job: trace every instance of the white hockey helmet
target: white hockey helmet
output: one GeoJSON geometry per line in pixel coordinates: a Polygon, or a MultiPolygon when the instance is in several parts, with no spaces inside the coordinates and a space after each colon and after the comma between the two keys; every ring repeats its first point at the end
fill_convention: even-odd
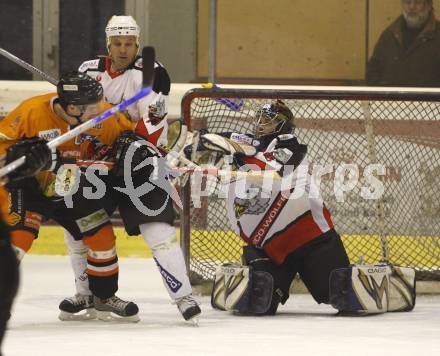
{"type": "Polygon", "coordinates": [[[110,44],[110,38],[114,36],[136,36],[136,44],[139,46],[140,29],[135,20],[132,16],[121,16],[113,15],[107,24],[105,29],[107,44],[108,48],[110,44]]]}

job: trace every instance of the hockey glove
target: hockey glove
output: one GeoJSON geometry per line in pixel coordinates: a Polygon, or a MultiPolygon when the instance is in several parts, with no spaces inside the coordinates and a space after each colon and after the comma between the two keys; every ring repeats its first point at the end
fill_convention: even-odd
{"type": "Polygon", "coordinates": [[[132,172],[133,173],[134,168],[149,157],[162,157],[160,151],[154,148],[152,144],[147,145],[141,141],[147,141],[144,137],[131,131],[124,131],[114,143],[110,156],[116,161],[111,172],[116,176],[124,176],[124,163],[127,159],[131,160],[130,164],[132,172]],[[132,143],[137,146],[131,158],[126,155],[132,143]]]}
{"type": "Polygon", "coordinates": [[[165,107],[165,101],[163,100],[157,100],[153,105],[152,103],[149,107],[148,114],[149,121],[152,125],[156,125],[158,124],[166,117],[167,113],[165,107]]]}
{"type": "Polygon", "coordinates": [[[22,140],[8,148],[6,152],[6,165],[25,155],[25,163],[14,171],[8,174],[6,180],[8,185],[11,186],[25,178],[31,177],[41,171],[50,169],[52,165],[52,153],[48,146],[46,141],[38,137],[28,138],[22,140]]]}

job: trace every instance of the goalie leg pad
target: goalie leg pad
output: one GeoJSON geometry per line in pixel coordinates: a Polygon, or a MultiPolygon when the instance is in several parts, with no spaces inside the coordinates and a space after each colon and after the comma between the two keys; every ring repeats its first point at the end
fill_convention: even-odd
{"type": "Polygon", "coordinates": [[[250,296],[250,314],[266,314],[272,304],[272,300],[274,292],[274,280],[271,274],[267,272],[263,271],[253,271],[252,276],[252,292],[250,296]]]}
{"type": "Polygon", "coordinates": [[[392,272],[390,276],[390,283],[389,294],[388,311],[410,311],[414,308],[416,299],[416,289],[415,270],[411,268],[406,267],[392,266],[392,272]]]}
{"type": "Polygon", "coordinates": [[[330,276],[330,304],[340,311],[346,312],[383,313],[389,311],[408,311],[413,309],[415,304],[415,272],[411,268],[397,267],[386,265],[357,265],[347,268],[333,270],[330,276]]]}
{"type": "Polygon", "coordinates": [[[253,271],[252,267],[247,266],[243,266],[237,263],[228,263],[220,265],[216,270],[215,278],[211,295],[211,304],[215,309],[233,311],[243,314],[263,314],[267,312],[271,306],[273,291],[273,278],[269,273],[262,271],[253,271]]]}

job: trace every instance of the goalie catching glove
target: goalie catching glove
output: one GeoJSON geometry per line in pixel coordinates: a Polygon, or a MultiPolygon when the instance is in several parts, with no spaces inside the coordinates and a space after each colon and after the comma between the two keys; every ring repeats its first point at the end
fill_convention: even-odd
{"type": "Polygon", "coordinates": [[[131,131],[126,131],[121,134],[114,144],[110,154],[115,163],[111,172],[116,176],[124,176],[124,163],[127,159],[131,159],[130,166],[132,171],[147,158],[152,157],[162,157],[161,152],[150,143],[148,143],[144,137],[131,131]],[[127,157],[127,153],[131,145],[135,145],[134,148],[132,157],[127,157]]]}
{"type": "Polygon", "coordinates": [[[231,138],[218,134],[208,134],[206,129],[202,129],[198,131],[199,140],[193,145],[187,145],[184,149],[185,158],[192,160],[197,164],[202,165],[206,165],[206,164],[220,168],[224,165],[229,165],[236,156],[254,156],[256,153],[256,148],[249,144],[238,142],[232,138],[233,137],[240,136],[240,134],[226,133],[223,135],[231,135],[231,138]],[[195,145],[197,146],[195,154],[193,151],[195,145]]]}

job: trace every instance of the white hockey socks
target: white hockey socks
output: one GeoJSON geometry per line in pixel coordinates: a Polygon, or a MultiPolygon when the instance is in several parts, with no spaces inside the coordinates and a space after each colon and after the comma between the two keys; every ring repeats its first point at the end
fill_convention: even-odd
{"type": "Polygon", "coordinates": [[[82,240],[75,240],[71,234],[66,230],[64,230],[64,239],[68,250],[72,268],[74,273],[75,281],[75,285],[77,293],[83,295],[90,295],[92,294],[89,288],[89,284],[88,277],[86,272],[87,266],[87,257],[88,247],[84,244],[82,240]]]}
{"type": "Polygon", "coordinates": [[[182,251],[177,242],[175,228],[166,223],[156,222],[139,225],[140,230],[144,239],[151,249],[165,286],[171,298],[174,300],[191,294],[192,290],[188,276],[182,251]]]}

